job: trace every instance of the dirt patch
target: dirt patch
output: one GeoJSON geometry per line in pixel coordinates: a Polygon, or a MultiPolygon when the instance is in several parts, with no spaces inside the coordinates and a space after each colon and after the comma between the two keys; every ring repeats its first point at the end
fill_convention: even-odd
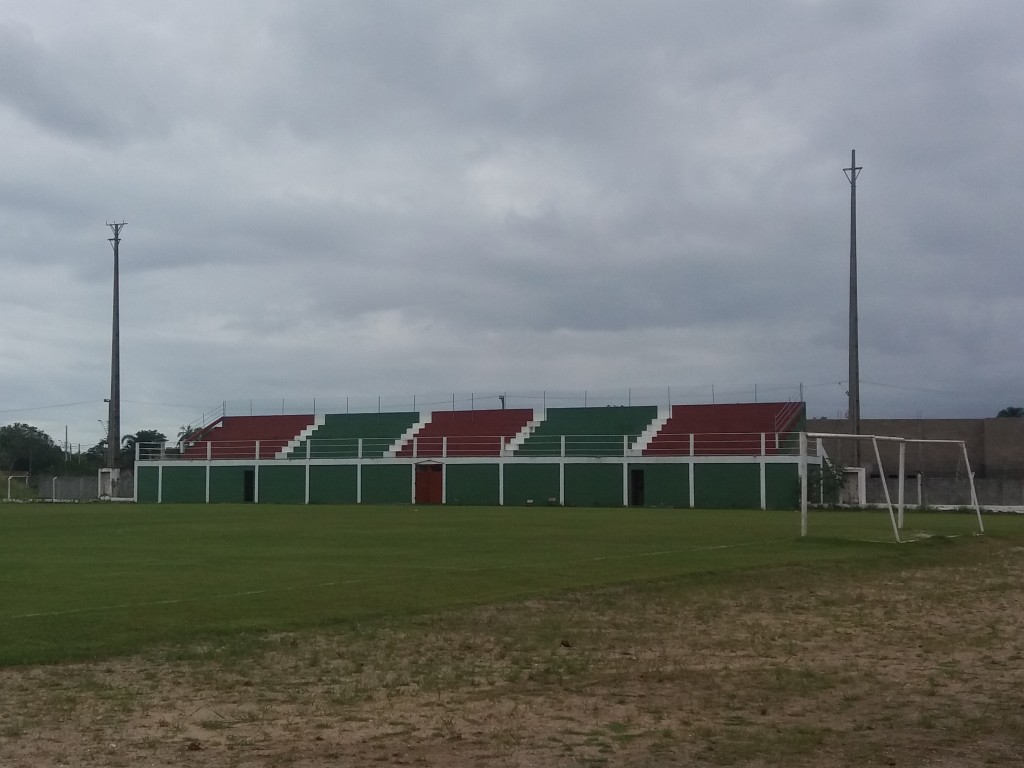
{"type": "Polygon", "coordinates": [[[164,650],[139,658],[0,671],[0,764],[7,766],[322,766],[326,765],[567,766],[581,765],[914,766],[1014,765],[1024,763],[1024,551],[994,540],[971,544],[971,563],[956,554],[936,565],[863,572],[828,566],[769,570],[717,580],[692,579],[570,594],[548,599],[455,611],[392,623],[381,621],[328,633],[233,638],[220,645],[164,650]]]}

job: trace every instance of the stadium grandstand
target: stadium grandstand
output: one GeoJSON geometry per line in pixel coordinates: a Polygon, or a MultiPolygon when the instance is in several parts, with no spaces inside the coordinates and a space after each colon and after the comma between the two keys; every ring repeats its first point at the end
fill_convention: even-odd
{"type": "Polygon", "coordinates": [[[322,504],[367,503],[794,508],[799,498],[797,435],[806,425],[806,409],[802,401],[697,405],[641,405],[280,415],[220,416],[186,435],[177,445],[140,444],[137,449],[134,498],[141,502],[206,503],[231,502],[322,504]]]}

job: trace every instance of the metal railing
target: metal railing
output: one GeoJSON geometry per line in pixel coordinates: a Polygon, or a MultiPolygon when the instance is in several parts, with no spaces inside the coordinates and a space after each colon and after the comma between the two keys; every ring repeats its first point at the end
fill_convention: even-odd
{"type": "Polygon", "coordinates": [[[648,457],[797,455],[798,449],[794,434],[774,432],[750,432],[746,433],[709,433],[661,434],[641,448],[638,435],[534,435],[515,447],[512,438],[500,436],[466,436],[460,435],[405,438],[381,437],[310,439],[297,443],[283,439],[226,441],[200,440],[176,446],[156,443],[139,443],[137,449],[138,462],[212,461],[249,460],[272,461],[341,459],[498,457],[511,458],[556,457],[648,457]]]}
{"type": "Polygon", "coordinates": [[[659,387],[632,387],[571,390],[495,390],[479,392],[438,392],[292,398],[270,398],[225,400],[208,409],[189,427],[200,428],[223,416],[234,416],[409,412],[428,410],[472,410],[533,408],[543,411],[550,407],[600,407],[693,404],[732,404],[766,402],[792,402],[799,405],[803,392],[800,383],[769,386],[753,384],[748,386],[678,385],[659,387]]]}

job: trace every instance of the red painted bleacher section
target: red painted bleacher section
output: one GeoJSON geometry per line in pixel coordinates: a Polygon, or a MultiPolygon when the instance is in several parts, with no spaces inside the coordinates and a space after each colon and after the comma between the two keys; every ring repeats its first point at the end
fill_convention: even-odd
{"type": "MultiPolygon", "coordinates": [[[[767,435],[767,454],[783,452],[783,438],[797,429],[804,414],[803,404],[787,402],[672,406],[671,417],[643,451],[646,456],[670,456],[689,455],[690,435],[694,434],[694,455],[758,455],[761,450],[761,432],[767,435]]],[[[504,444],[520,432],[534,415],[532,408],[502,410],[440,411],[431,414],[431,421],[401,447],[397,456],[418,457],[499,456],[504,444]]],[[[217,460],[254,459],[258,440],[260,460],[271,460],[291,441],[314,422],[313,415],[279,415],[275,416],[224,416],[188,439],[182,458],[196,460],[207,459],[208,444],[212,445],[210,457],[217,460]]]]}
{"type": "Polygon", "coordinates": [[[673,405],[671,417],[643,452],[644,455],[687,455],[690,451],[690,435],[694,434],[694,455],[758,455],[761,451],[761,432],[767,435],[766,453],[779,453],[775,438],[793,430],[803,412],[802,403],[762,403],[699,405],[673,405]]]}
{"type": "Polygon", "coordinates": [[[183,452],[183,459],[206,459],[208,454],[207,443],[212,444],[211,458],[216,459],[250,459],[255,457],[258,440],[260,459],[271,459],[304,429],[313,423],[314,415],[277,415],[273,416],[234,416],[222,417],[189,438],[187,442],[189,447],[183,452]]]}
{"type": "Polygon", "coordinates": [[[401,457],[410,457],[414,455],[414,439],[415,443],[415,455],[419,457],[440,457],[445,455],[445,438],[447,438],[447,456],[498,456],[504,442],[519,433],[533,416],[533,409],[509,409],[502,410],[446,411],[434,412],[430,421],[410,440],[403,445],[397,455],[401,457]]]}

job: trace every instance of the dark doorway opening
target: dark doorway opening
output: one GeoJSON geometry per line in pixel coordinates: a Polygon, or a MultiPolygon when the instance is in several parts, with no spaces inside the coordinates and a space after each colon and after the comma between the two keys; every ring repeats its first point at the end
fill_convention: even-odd
{"type": "Polygon", "coordinates": [[[644,506],[645,502],[645,474],[643,469],[630,469],[629,502],[630,506],[644,506]]]}
{"type": "Polygon", "coordinates": [[[415,466],[415,503],[420,504],[441,504],[443,499],[443,466],[438,463],[423,463],[415,466]]]}
{"type": "Polygon", "coordinates": [[[255,470],[251,469],[245,469],[243,475],[243,502],[255,502],[255,470]]]}

